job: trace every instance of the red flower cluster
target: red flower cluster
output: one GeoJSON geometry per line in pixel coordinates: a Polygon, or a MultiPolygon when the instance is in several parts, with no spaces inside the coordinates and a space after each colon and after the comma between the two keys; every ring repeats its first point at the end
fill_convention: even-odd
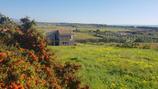
{"type": "Polygon", "coordinates": [[[13,82],[8,86],[8,88],[6,89],[24,89],[23,85],[13,82]]]}
{"type": "Polygon", "coordinates": [[[3,52],[0,52],[0,59],[6,58],[7,56],[7,54],[3,52]]]}
{"type": "Polygon", "coordinates": [[[7,54],[3,52],[0,52],[0,63],[4,61],[2,60],[7,57],[7,54]]]}
{"type": "Polygon", "coordinates": [[[32,52],[30,50],[29,55],[33,61],[38,61],[38,57],[32,52]]]}

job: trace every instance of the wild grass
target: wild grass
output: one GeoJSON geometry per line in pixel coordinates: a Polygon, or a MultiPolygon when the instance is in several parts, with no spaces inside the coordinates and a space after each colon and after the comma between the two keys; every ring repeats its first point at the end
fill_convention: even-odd
{"type": "Polygon", "coordinates": [[[63,46],[55,47],[49,46],[49,50],[50,49],[55,52],[58,57],[58,59],[62,61],[63,63],[66,62],[73,62],[81,64],[82,66],[81,70],[78,73],[79,78],[86,84],[89,84],[92,89],[157,89],[158,87],[158,51],[151,49],[147,49],[127,48],[122,48],[109,46],[101,45],[94,45],[80,44],[76,46],[63,46]]]}
{"type": "Polygon", "coordinates": [[[84,40],[95,39],[99,39],[99,37],[97,37],[91,34],[78,32],[75,32],[74,35],[74,39],[77,40],[84,40]]]}

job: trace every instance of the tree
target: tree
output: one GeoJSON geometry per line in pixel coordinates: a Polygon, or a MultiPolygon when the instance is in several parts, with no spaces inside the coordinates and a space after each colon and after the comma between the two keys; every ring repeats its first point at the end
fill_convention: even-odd
{"type": "Polygon", "coordinates": [[[2,14],[0,12],[0,24],[5,24],[11,21],[10,20],[10,19],[2,14]]]}
{"type": "Polygon", "coordinates": [[[21,27],[21,28],[23,32],[27,32],[29,29],[33,28],[36,24],[34,20],[30,20],[29,17],[24,17],[26,18],[21,18],[20,20],[22,24],[21,27]]]}
{"type": "Polygon", "coordinates": [[[6,16],[0,13],[0,25],[1,29],[12,30],[14,30],[17,26],[13,20],[6,16]]]}

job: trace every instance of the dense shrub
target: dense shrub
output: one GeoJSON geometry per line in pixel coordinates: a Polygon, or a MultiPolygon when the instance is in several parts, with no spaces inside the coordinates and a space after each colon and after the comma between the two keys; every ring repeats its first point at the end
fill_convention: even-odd
{"type": "Polygon", "coordinates": [[[0,54],[0,88],[5,89],[5,88],[10,89],[61,89],[87,89],[90,87],[86,86],[81,86],[81,82],[79,81],[75,75],[76,71],[80,68],[80,65],[76,64],[66,63],[68,64],[59,64],[61,63],[57,61],[53,53],[50,52],[47,48],[47,44],[45,40],[42,35],[39,34],[32,26],[32,21],[28,20],[28,18],[23,18],[24,21],[23,21],[21,26],[16,26],[15,30],[13,30],[9,28],[6,28],[9,30],[4,30],[4,28],[1,28],[0,34],[0,38],[2,39],[1,43],[0,54]]]}

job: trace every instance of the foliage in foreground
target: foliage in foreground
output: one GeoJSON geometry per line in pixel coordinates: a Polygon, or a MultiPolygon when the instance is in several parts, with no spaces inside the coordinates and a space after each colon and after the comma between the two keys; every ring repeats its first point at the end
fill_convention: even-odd
{"type": "MultiPolygon", "coordinates": [[[[88,86],[81,86],[81,82],[79,81],[75,75],[76,71],[80,68],[80,65],[68,63],[64,64],[63,65],[58,62],[55,60],[56,58],[54,54],[52,53],[46,48],[47,46],[45,39],[37,32],[35,30],[32,25],[35,23],[31,21],[27,18],[23,18],[22,20],[21,18],[22,24],[23,25],[19,26],[14,24],[10,24],[14,26],[7,26],[10,21],[10,19],[9,22],[4,22],[8,20],[4,20],[2,24],[1,23],[0,34],[1,42],[0,49],[0,88],[5,89],[64,89],[62,88],[71,89],[88,89],[88,86]]],[[[10,18],[5,18],[8,19],[10,18]]]]}

